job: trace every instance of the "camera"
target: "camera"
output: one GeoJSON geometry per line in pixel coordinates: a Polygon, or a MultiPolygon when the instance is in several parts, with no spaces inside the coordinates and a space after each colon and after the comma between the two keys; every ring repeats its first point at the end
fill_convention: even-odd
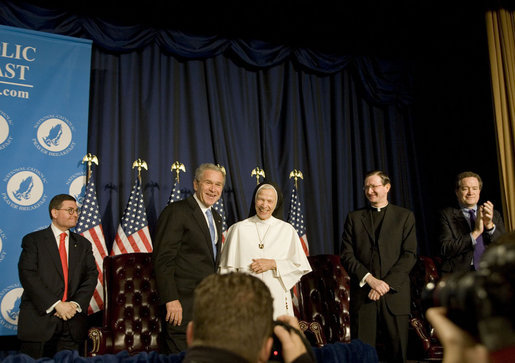
{"type": "MultiPolygon", "coordinates": [[[[316,361],[313,351],[309,343],[303,333],[286,323],[279,321],[273,321],[273,327],[278,326],[278,325],[283,327],[289,332],[294,331],[301,339],[305,347],[307,352],[311,357],[313,361],[316,361]]],[[[281,342],[277,336],[272,332],[273,343],[268,362],[284,362],[281,342]]]]}
{"type": "Polygon", "coordinates": [[[422,302],[425,309],[434,306],[441,306],[447,308],[447,315],[450,320],[469,333],[479,341],[491,346],[499,346],[503,334],[509,334],[515,330],[515,282],[515,234],[509,234],[488,248],[483,255],[478,270],[451,274],[445,276],[437,283],[428,283],[422,292],[422,302]]]}

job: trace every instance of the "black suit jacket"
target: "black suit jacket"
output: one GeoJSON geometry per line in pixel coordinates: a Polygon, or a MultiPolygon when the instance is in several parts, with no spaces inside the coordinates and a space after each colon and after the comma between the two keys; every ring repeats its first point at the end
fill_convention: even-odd
{"type": "MultiPolygon", "coordinates": [[[[409,273],[416,262],[417,246],[415,220],[413,213],[407,209],[389,204],[385,213],[380,233],[378,237],[378,248],[381,265],[379,276],[373,276],[388,283],[391,291],[383,296],[392,314],[410,314],[410,286],[409,273]]],[[[352,314],[357,314],[363,303],[369,301],[368,294],[370,289],[366,283],[362,288],[359,284],[366,274],[370,272],[369,267],[371,263],[372,254],[375,238],[375,234],[368,208],[349,213],[345,223],[342,239],[342,251],[341,256],[342,264],[351,278],[351,296],[350,301],[352,314]]]]}
{"type": "MultiPolygon", "coordinates": [[[[52,336],[60,319],[54,316],[55,310],[47,314],[46,310],[63,297],[64,289],[64,280],[57,242],[50,227],[46,229],[31,233],[25,236],[22,241],[22,250],[18,265],[20,282],[24,290],[21,299],[18,327],[18,336],[21,341],[47,342],[52,336]]],[[[70,231],[68,258],[69,271],[68,296],[68,301],[76,301],[81,307],[83,313],[77,313],[72,319],[68,320],[71,334],[78,343],[86,338],[87,330],[87,314],[89,303],[97,283],[98,273],[90,242],[80,235],[70,231]]]]}
{"type": "Polygon", "coordinates": [[[164,209],[158,219],[153,254],[153,261],[159,295],[162,304],[179,299],[183,309],[183,325],[192,319],[192,313],[193,291],[203,278],[211,274],[216,273],[219,262],[220,250],[222,242],[222,217],[212,209],[218,237],[217,248],[217,256],[215,261],[209,229],[203,213],[194,197],[191,196],[183,200],[171,203],[164,209]]]}
{"type": "MultiPolygon", "coordinates": [[[[442,273],[447,273],[469,271],[474,252],[474,248],[470,234],[471,230],[469,223],[460,208],[454,207],[444,208],[440,213],[440,220],[439,218],[440,228],[439,238],[440,244],[440,252],[442,260],[441,269],[442,273]]],[[[494,210],[493,223],[496,225],[493,234],[486,232],[482,233],[483,242],[486,247],[500,236],[506,232],[502,218],[498,212],[494,210]]]]}

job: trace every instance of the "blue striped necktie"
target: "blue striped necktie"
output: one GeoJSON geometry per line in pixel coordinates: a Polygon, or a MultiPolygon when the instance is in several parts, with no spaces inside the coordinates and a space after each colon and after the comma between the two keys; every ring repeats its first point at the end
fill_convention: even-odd
{"type": "MultiPolygon", "coordinates": [[[[474,252],[473,263],[476,271],[479,267],[479,262],[482,255],[485,249],[483,241],[482,235],[479,235],[476,239],[476,244],[474,248],[474,252]]],[[[470,215],[471,230],[474,230],[475,226],[476,217],[474,209],[468,209],[469,217],[470,215]]]]}
{"type": "Polygon", "coordinates": [[[208,220],[209,229],[211,237],[213,249],[214,258],[216,259],[216,234],[215,229],[212,212],[210,208],[208,209],[207,209],[205,213],[206,213],[208,220]]]}

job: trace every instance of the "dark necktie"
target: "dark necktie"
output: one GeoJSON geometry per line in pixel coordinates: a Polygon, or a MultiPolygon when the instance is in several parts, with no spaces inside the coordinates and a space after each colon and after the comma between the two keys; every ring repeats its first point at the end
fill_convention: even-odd
{"type": "Polygon", "coordinates": [[[209,229],[211,237],[212,242],[213,252],[215,260],[216,260],[216,235],[214,223],[211,209],[207,209],[206,212],[207,218],[208,216],[208,221],[209,229]]]}
{"type": "MultiPolygon", "coordinates": [[[[477,270],[479,266],[479,262],[482,255],[485,249],[483,241],[482,235],[479,235],[476,239],[476,244],[474,249],[474,253],[473,262],[475,270],[477,270]]],[[[476,219],[475,210],[473,209],[469,209],[468,212],[470,216],[471,229],[472,231],[475,227],[475,223],[476,219]]]]}
{"type": "Polygon", "coordinates": [[[63,232],[63,233],[60,234],[59,251],[63,271],[64,283],[65,286],[62,301],[66,301],[67,299],[68,285],[68,270],[67,255],[65,245],[65,241],[67,234],[63,232]]]}

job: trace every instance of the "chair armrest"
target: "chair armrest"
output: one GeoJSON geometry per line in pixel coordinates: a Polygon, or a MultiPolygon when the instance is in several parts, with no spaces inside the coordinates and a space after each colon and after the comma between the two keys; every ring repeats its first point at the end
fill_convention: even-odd
{"type": "Polygon", "coordinates": [[[420,319],[413,316],[410,320],[410,324],[420,339],[424,350],[424,355],[426,359],[435,359],[439,360],[443,359],[443,348],[437,339],[428,334],[424,325],[420,319]]]}
{"type": "Polygon", "coordinates": [[[311,322],[300,320],[299,325],[302,331],[312,346],[321,347],[327,344],[326,338],[324,333],[319,323],[315,321],[311,322]]]}
{"type": "Polygon", "coordinates": [[[413,317],[410,320],[410,324],[422,342],[423,347],[424,351],[427,351],[431,346],[431,340],[427,333],[426,332],[424,326],[422,322],[419,318],[413,317]]]}
{"type": "Polygon", "coordinates": [[[91,327],[88,331],[88,338],[85,343],[85,353],[86,357],[92,357],[109,353],[112,351],[113,345],[112,332],[104,328],[98,327],[91,327]]]}

